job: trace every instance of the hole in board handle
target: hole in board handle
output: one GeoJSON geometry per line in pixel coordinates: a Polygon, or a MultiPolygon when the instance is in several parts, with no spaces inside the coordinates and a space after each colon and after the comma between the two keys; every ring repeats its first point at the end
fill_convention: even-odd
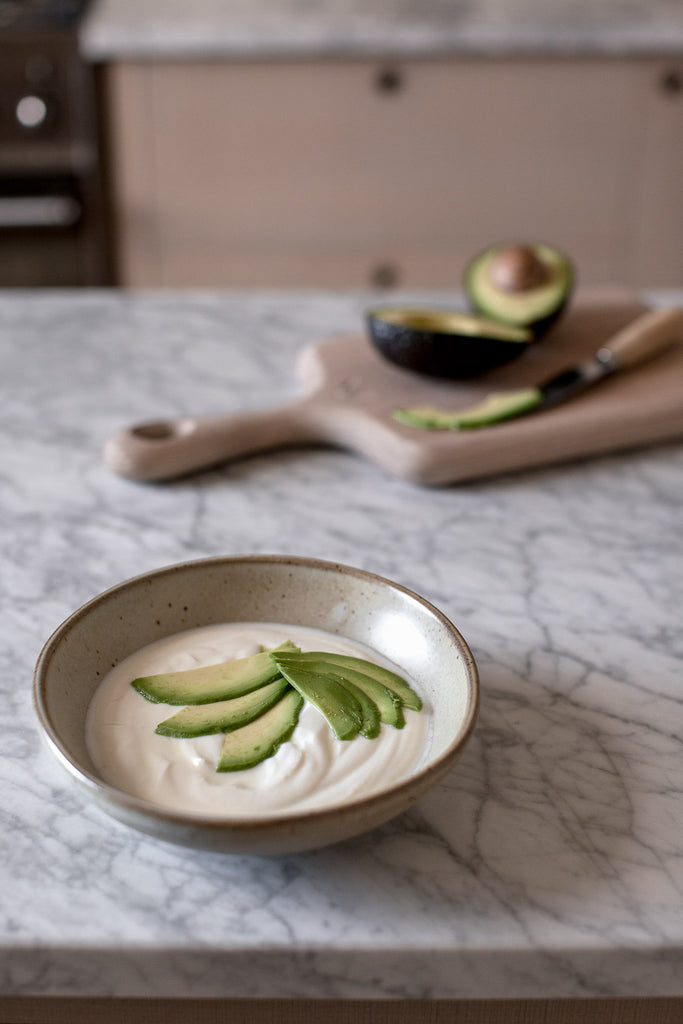
{"type": "Polygon", "coordinates": [[[195,422],[189,418],[184,420],[170,421],[160,420],[139,424],[131,428],[131,433],[134,437],[154,441],[161,441],[179,437],[185,437],[195,429],[195,422]]]}

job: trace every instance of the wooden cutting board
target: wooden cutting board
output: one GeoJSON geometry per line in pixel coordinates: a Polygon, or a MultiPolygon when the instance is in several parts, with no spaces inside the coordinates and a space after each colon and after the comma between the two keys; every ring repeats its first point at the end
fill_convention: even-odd
{"type": "Polygon", "coordinates": [[[644,311],[644,305],[621,291],[580,292],[563,318],[543,340],[533,345],[517,361],[470,382],[433,380],[394,366],[381,357],[364,334],[331,338],[303,350],[295,367],[306,392],[301,399],[277,409],[213,417],[192,417],[139,425],[120,432],[105,447],[105,460],[115,472],[139,480],[168,479],[263,450],[292,445],[326,444],[356,451],[392,474],[421,485],[441,485],[683,437],[683,342],[678,344],[636,368],[620,372],[562,405],[472,432],[430,431],[408,427],[392,419],[392,411],[401,406],[430,404],[447,409],[462,409],[493,391],[538,383],[557,371],[592,355],[609,337],[644,311]]]}

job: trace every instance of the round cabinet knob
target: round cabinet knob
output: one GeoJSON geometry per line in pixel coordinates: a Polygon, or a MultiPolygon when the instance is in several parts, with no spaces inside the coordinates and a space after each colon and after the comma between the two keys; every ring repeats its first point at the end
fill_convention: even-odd
{"type": "Polygon", "coordinates": [[[24,95],[17,103],[15,109],[15,114],[17,122],[23,127],[27,129],[36,129],[43,125],[47,118],[48,112],[48,106],[44,99],[35,95],[24,95]]]}
{"type": "Polygon", "coordinates": [[[673,97],[679,95],[683,90],[683,73],[675,69],[669,69],[662,74],[659,81],[659,87],[661,92],[665,95],[673,97]]]}
{"type": "Polygon", "coordinates": [[[386,95],[394,95],[402,91],[405,86],[405,77],[403,72],[398,67],[392,66],[386,66],[380,68],[376,73],[374,79],[374,85],[377,92],[386,95]]]}
{"type": "Polygon", "coordinates": [[[400,282],[401,274],[398,266],[390,263],[385,263],[378,265],[372,269],[370,277],[371,285],[376,288],[384,289],[397,287],[400,282]]]}

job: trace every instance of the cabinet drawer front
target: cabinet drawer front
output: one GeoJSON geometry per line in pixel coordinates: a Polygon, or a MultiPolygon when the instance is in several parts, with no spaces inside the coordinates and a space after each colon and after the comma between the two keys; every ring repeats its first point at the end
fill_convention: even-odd
{"type": "Polygon", "coordinates": [[[563,247],[580,263],[583,280],[628,280],[632,271],[641,111],[652,70],[646,62],[473,59],[403,61],[395,69],[370,61],[257,62],[131,65],[113,69],[111,93],[120,157],[117,179],[124,237],[135,252],[129,261],[129,272],[152,284],[318,285],[363,286],[387,276],[390,284],[458,286],[465,261],[482,246],[507,238],[539,238],[563,247]]]}

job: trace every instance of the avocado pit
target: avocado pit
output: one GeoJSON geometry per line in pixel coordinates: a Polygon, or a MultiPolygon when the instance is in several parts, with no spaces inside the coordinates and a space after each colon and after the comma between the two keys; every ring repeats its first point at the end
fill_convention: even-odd
{"type": "Polygon", "coordinates": [[[491,260],[488,272],[491,283],[496,287],[507,292],[524,292],[541,286],[547,282],[549,274],[546,264],[539,258],[531,247],[523,245],[518,245],[504,248],[497,252],[491,260]]]}

